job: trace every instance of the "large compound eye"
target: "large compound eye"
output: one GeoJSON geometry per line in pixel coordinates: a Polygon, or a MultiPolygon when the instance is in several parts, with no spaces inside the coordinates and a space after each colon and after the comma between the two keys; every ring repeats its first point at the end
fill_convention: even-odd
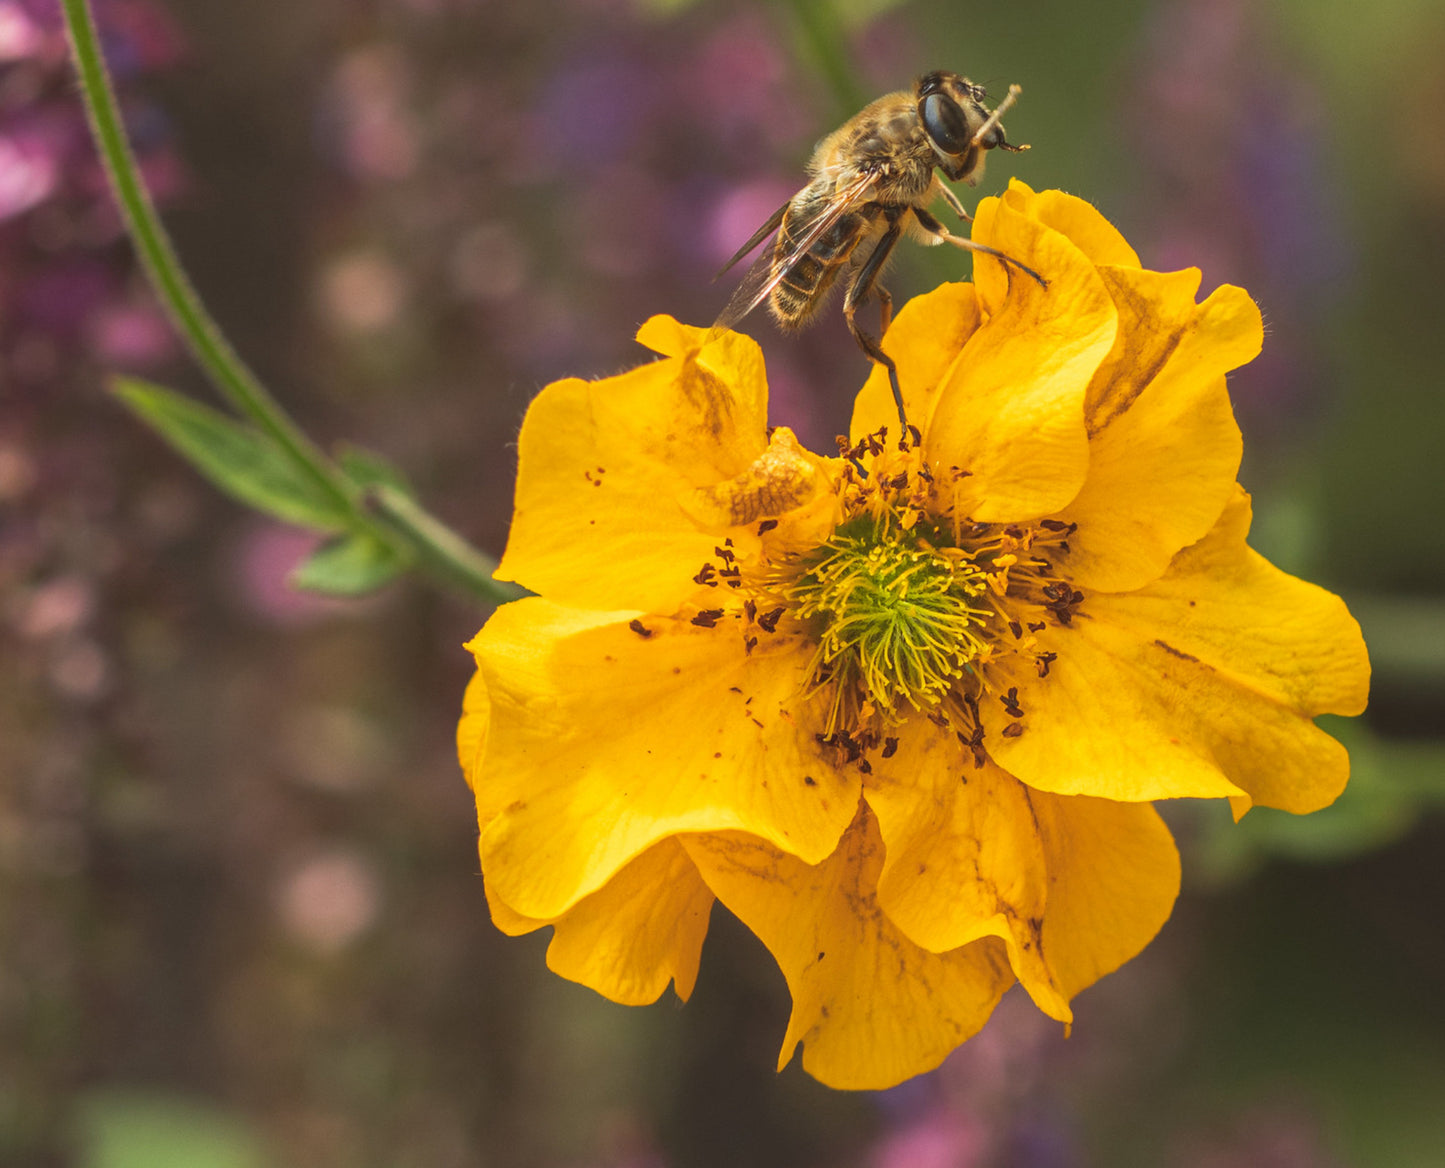
{"type": "Polygon", "coordinates": [[[968,149],[972,136],[966,116],[960,106],[951,98],[943,94],[935,93],[924,98],[920,105],[920,113],[927,133],[939,150],[948,155],[959,155],[968,149]]]}

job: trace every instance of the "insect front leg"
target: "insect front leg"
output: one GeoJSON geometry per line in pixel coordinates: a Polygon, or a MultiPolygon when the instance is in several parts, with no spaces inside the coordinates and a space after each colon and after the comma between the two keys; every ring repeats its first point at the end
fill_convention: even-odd
{"type": "Polygon", "coordinates": [[[866,333],[856,322],[856,310],[874,290],[879,294],[883,329],[885,333],[891,319],[892,298],[877,282],[884,265],[902,235],[901,216],[896,213],[889,216],[889,225],[865,262],[850,279],[844,301],[844,316],[854,339],[868,356],[887,370],[891,388],[898,411],[903,436],[907,437],[909,425],[895,363],[883,350],[878,340],[866,333]]]}
{"type": "Polygon", "coordinates": [[[949,243],[962,249],[993,256],[1006,265],[1015,268],[1031,277],[1043,288],[1048,288],[1048,281],[1035,271],[1004,253],[990,247],[951,233],[938,219],[928,212],[914,207],[913,212],[920,226],[939,241],[949,243]]]}
{"type": "Polygon", "coordinates": [[[959,217],[964,222],[973,222],[973,216],[968,213],[954,191],[946,185],[940,182],[937,186],[943,197],[950,207],[959,217]]]}

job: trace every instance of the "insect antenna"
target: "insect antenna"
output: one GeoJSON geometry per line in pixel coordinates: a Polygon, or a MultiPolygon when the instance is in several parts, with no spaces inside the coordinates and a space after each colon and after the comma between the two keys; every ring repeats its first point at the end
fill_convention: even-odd
{"type": "MultiPolygon", "coordinates": [[[[999,126],[1002,116],[1016,103],[1022,87],[1016,84],[1011,84],[1007,94],[971,139],[970,145],[977,147],[988,133],[999,126]]],[[[1004,148],[1014,152],[1020,152],[1030,149],[1027,144],[1015,145],[1000,143],[1004,148]]]]}

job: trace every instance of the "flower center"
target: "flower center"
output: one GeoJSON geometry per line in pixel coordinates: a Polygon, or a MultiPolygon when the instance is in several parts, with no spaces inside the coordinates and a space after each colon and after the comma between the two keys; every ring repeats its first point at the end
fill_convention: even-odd
{"type": "Polygon", "coordinates": [[[871,703],[891,721],[903,713],[904,705],[923,712],[937,706],[987,645],[981,632],[992,611],[977,602],[989,585],[985,572],[961,549],[935,546],[919,535],[897,529],[886,520],[863,516],[842,525],[826,542],[794,564],[790,579],[779,588],[791,614],[810,626],[818,646],[814,669],[816,683],[835,687],[834,719],[848,712],[842,708],[850,692],[871,703]]]}
{"type": "MultiPolygon", "coordinates": [[[[747,655],[768,642],[806,646],[811,655],[805,693],[819,696],[825,715],[818,740],[843,750],[846,762],[871,770],[866,753],[881,744],[885,759],[898,749],[897,729],[917,714],[953,731],[980,767],[986,758],[984,708],[996,700],[1012,720],[1000,733],[1013,738],[1025,731],[1019,694],[1020,668],[1047,679],[1060,641],[1045,630],[1069,627],[1086,597],[1068,581],[1067,558],[1076,524],[1053,517],[1015,523],[975,521],[957,509],[955,485],[970,472],[928,464],[915,435],[894,445],[881,430],[852,446],[840,439],[841,470],[807,455],[784,428],[771,437],[769,451],[736,479],[689,495],[688,510],[704,526],[755,524],[761,547],[754,553],[726,538],[692,580],[711,594],[699,599],[690,623],[703,628],[730,627],[740,631],[747,655]]],[[[638,636],[652,635],[635,620],[638,636]]]]}

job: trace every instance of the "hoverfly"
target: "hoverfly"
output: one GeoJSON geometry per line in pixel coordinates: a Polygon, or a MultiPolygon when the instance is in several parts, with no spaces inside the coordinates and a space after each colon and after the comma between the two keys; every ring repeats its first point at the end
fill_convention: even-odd
{"type": "Polygon", "coordinates": [[[950,180],[975,184],[983,171],[986,151],[996,148],[1018,153],[1029,147],[1007,143],[1000,118],[1014,104],[1021,89],[1015,85],[992,113],[983,104],[986,89],[955,73],[938,71],[920,77],[911,88],[880,97],[818,144],[807,168],[812,180],[761,226],[718,274],[725,273],[776,230],[776,234],[724,308],[713,328],[730,328],[766,300],[779,327],[792,331],[808,323],[841,275],[847,274],[843,310],[850,332],[869,358],[886,368],[905,433],[908,425],[894,362],[856,320],[857,308],[875,293],[880,303],[881,337],[891,322],[892,298],[878,279],[892,251],[906,231],[929,246],[944,243],[994,256],[1047,286],[1039,274],[994,249],[953,234],[926,208],[941,196],[964,222],[972,219],[951,189],[939,180],[935,168],[950,180]]]}

